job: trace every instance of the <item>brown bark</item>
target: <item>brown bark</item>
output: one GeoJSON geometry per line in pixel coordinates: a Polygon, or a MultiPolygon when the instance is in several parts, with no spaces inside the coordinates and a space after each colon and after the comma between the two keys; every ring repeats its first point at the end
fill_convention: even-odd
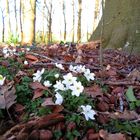
{"type": "Polygon", "coordinates": [[[6,26],[7,30],[6,35],[6,39],[8,39],[10,37],[11,31],[10,16],[9,7],[9,2],[10,1],[6,0],[6,26]]]}
{"type": "Polygon", "coordinates": [[[28,44],[30,45],[35,42],[35,27],[36,11],[36,0],[25,0],[24,3],[25,1],[24,6],[25,4],[24,9],[24,14],[23,29],[23,35],[22,44],[28,44]]]}
{"type": "MultiPolygon", "coordinates": [[[[103,42],[103,47],[112,48],[122,48],[127,51],[131,52],[138,53],[140,52],[140,28],[140,9],[139,4],[140,6],[140,1],[138,0],[116,0],[107,0],[105,1],[104,18],[104,23],[103,42]]],[[[90,39],[91,40],[101,39],[100,38],[100,37],[102,26],[102,19],[103,19],[102,17],[96,29],[93,33],[90,39]]]]}
{"type": "Polygon", "coordinates": [[[47,27],[48,25],[48,36],[47,34],[48,38],[48,43],[51,43],[52,41],[52,16],[53,8],[52,1],[50,1],[48,6],[46,3],[46,6],[48,14],[47,20],[48,24],[47,27]]]}
{"type": "Polygon", "coordinates": [[[77,34],[77,41],[80,42],[81,42],[81,20],[82,6],[82,0],[78,0],[79,9],[78,12],[78,21],[77,34]]]}

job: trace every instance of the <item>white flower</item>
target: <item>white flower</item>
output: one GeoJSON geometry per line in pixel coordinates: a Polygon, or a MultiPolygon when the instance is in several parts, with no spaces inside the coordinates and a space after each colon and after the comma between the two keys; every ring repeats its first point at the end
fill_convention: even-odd
{"type": "Polygon", "coordinates": [[[2,54],[7,54],[8,52],[8,48],[6,47],[4,47],[2,52],[4,53],[2,54]]]}
{"type": "Polygon", "coordinates": [[[50,81],[46,80],[48,81],[44,81],[43,85],[44,83],[44,86],[49,87],[51,87],[52,83],[51,85],[50,81]]]}
{"type": "Polygon", "coordinates": [[[55,91],[61,90],[62,91],[66,90],[65,89],[65,88],[61,81],[56,81],[56,83],[53,87],[55,88],[55,91]]]}
{"type": "Polygon", "coordinates": [[[63,97],[61,96],[62,95],[57,92],[55,95],[56,99],[55,104],[61,105],[63,102],[63,97]]]}
{"type": "Polygon", "coordinates": [[[34,77],[33,78],[34,83],[36,81],[40,82],[42,78],[42,74],[43,74],[45,70],[44,67],[41,71],[37,70],[37,72],[33,74],[34,77]]]}
{"type": "Polygon", "coordinates": [[[76,66],[76,71],[79,73],[84,73],[86,69],[85,70],[85,66],[79,65],[80,66],[76,66]]]}
{"type": "Polygon", "coordinates": [[[55,94],[56,99],[55,104],[61,105],[63,102],[63,97],[58,93],[55,94]]]}
{"type": "Polygon", "coordinates": [[[88,69],[86,69],[84,73],[84,75],[87,79],[88,81],[96,79],[95,78],[95,74],[94,73],[90,73],[90,70],[88,69]]]}
{"type": "Polygon", "coordinates": [[[75,72],[76,74],[76,67],[75,67],[71,65],[70,64],[69,69],[71,72],[75,72]]]}
{"type": "Polygon", "coordinates": [[[26,48],[26,51],[30,51],[30,48],[26,48]]]}
{"type": "Polygon", "coordinates": [[[64,68],[62,64],[55,63],[55,66],[60,69],[63,70],[64,70],[64,68]]]}
{"type": "Polygon", "coordinates": [[[0,77],[0,85],[3,85],[6,78],[7,77],[3,77],[1,74],[0,77]]]}
{"type": "Polygon", "coordinates": [[[59,74],[55,74],[55,76],[54,74],[55,78],[59,78],[59,74]]]}
{"type": "Polygon", "coordinates": [[[28,65],[28,61],[25,60],[24,63],[24,65],[28,65]]]}
{"type": "Polygon", "coordinates": [[[65,76],[62,77],[65,79],[61,82],[66,85],[67,88],[69,88],[72,84],[76,82],[77,78],[75,77],[70,73],[66,74],[65,76]]]}
{"type": "Polygon", "coordinates": [[[4,58],[8,58],[10,55],[11,54],[8,53],[4,54],[4,58]]]}
{"type": "Polygon", "coordinates": [[[83,109],[82,114],[84,114],[86,119],[87,120],[91,119],[94,120],[95,119],[94,116],[96,113],[95,111],[90,108],[93,108],[89,105],[85,105],[87,106],[82,105],[81,108],[83,109]]]}
{"type": "Polygon", "coordinates": [[[84,89],[84,88],[81,83],[82,82],[75,82],[72,87],[71,85],[70,88],[72,91],[72,93],[71,94],[76,96],[79,97],[80,93],[82,93],[84,89]]]}

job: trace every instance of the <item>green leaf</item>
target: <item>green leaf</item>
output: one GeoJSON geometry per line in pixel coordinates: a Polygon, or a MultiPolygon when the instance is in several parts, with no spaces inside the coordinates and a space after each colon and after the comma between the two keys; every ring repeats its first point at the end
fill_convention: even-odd
{"type": "Polygon", "coordinates": [[[134,94],[133,90],[134,89],[130,86],[126,92],[126,96],[128,100],[128,101],[133,102],[133,101],[137,101],[137,100],[134,94]]]}

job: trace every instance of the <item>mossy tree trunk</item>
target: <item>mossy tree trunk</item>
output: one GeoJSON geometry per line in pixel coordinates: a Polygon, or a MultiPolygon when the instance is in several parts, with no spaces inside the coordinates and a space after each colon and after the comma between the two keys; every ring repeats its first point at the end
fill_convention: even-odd
{"type": "MultiPolygon", "coordinates": [[[[136,52],[140,52],[140,0],[107,0],[105,1],[104,18],[104,23],[103,42],[103,47],[112,48],[122,48],[126,50],[127,51],[132,51],[132,49],[134,53],[136,52]]],[[[90,40],[93,40],[100,39],[100,35],[102,27],[101,23],[103,18],[101,18],[101,21],[100,21],[98,26],[91,36],[90,40]]]]}

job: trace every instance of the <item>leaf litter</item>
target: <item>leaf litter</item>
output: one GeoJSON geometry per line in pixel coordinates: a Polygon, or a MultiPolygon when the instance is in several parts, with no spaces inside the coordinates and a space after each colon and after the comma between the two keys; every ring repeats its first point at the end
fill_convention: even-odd
{"type": "MultiPolygon", "coordinates": [[[[126,140],[140,137],[140,124],[139,126],[140,118],[140,83],[139,79],[140,67],[140,57],[138,56],[130,55],[119,50],[107,49],[103,51],[103,63],[104,69],[101,70],[99,62],[99,54],[100,40],[83,44],[74,44],[72,47],[58,44],[38,46],[27,51],[25,47],[16,47],[16,53],[11,56],[7,59],[4,59],[1,50],[0,71],[0,75],[9,76],[6,80],[4,85],[0,87],[0,110],[5,116],[0,118],[0,139],[7,140],[5,139],[28,140],[36,139],[45,140],[57,139],[64,140],[64,139],[97,140],[101,139],[108,140],[126,140]],[[67,109],[67,106],[63,105],[57,105],[54,103],[55,95],[51,91],[52,87],[49,88],[38,82],[34,82],[30,81],[34,72],[43,68],[49,71],[55,68],[55,63],[63,64],[64,70],[57,71],[62,75],[64,75],[69,72],[69,66],[85,65],[89,69],[94,72],[96,77],[94,81],[89,84],[85,82],[84,94],[91,99],[94,105],[94,110],[96,111],[95,120],[88,122],[95,124],[92,126],[85,121],[79,121],[78,118],[79,115],[71,110],[67,109]],[[18,97],[22,98],[26,97],[28,103],[18,101],[18,97]],[[28,64],[24,65],[24,61],[28,61],[28,64]],[[16,87],[22,83],[22,87],[16,87]],[[18,66],[15,67],[16,62],[18,62],[18,66]],[[24,79],[23,77],[29,77],[24,79]],[[26,92],[30,92],[27,95],[26,92]],[[26,109],[27,105],[29,109],[26,109]],[[19,91],[17,95],[17,90],[19,91]]],[[[48,76],[51,80],[54,84],[54,78],[50,78],[52,74],[48,74],[48,76]]],[[[77,76],[79,74],[72,73],[77,76]]]]}

